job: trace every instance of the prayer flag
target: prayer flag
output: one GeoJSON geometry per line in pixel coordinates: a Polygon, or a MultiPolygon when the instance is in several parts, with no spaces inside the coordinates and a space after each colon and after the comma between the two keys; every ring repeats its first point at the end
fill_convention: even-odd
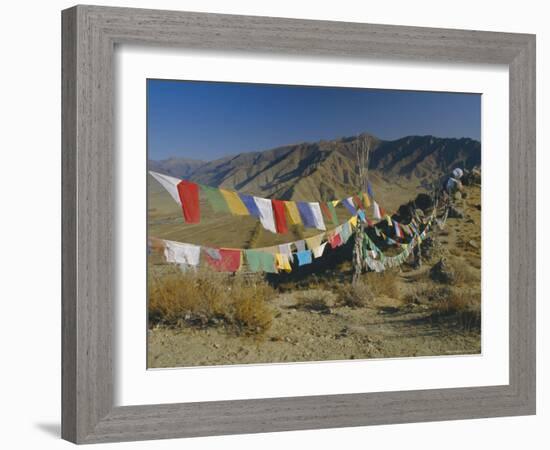
{"type": "Polygon", "coordinates": [[[365,193],[362,194],[363,200],[364,209],[368,208],[371,205],[369,197],[369,196],[365,193]]]}
{"type": "Polygon", "coordinates": [[[380,208],[376,201],[373,200],[373,215],[375,219],[379,220],[382,218],[380,208]]]}
{"type": "Polygon", "coordinates": [[[264,228],[271,232],[276,233],[276,228],[273,210],[272,204],[271,200],[263,198],[258,197],[254,197],[254,200],[260,212],[260,220],[264,228]]]}
{"type": "Polygon", "coordinates": [[[338,225],[339,223],[337,215],[335,208],[335,204],[333,202],[329,202],[326,204],[331,214],[332,221],[334,225],[338,225]]]}
{"type": "Polygon", "coordinates": [[[356,196],[353,196],[354,203],[358,209],[364,209],[364,205],[363,205],[359,196],[358,195],[354,195],[356,196]]]}
{"type": "Polygon", "coordinates": [[[256,217],[256,218],[260,218],[261,214],[254,200],[254,197],[250,195],[244,194],[239,194],[241,201],[243,202],[247,209],[250,215],[256,217]]]}
{"type": "Polygon", "coordinates": [[[288,232],[288,228],[285,213],[285,206],[284,201],[272,199],[272,204],[277,233],[283,234],[288,232]]]}
{"type": "Polygon", "coordinates": [[[389,215],[385,215],[386,223],[387,221],[388,226],[392,226],[392,220],[390,216],[389,215]]]}
{"type": "Polygon", "coordinates": [[[355,206],[353,202],[353,198],[352,197],[348,197],[342,201],[342,203],[348,210],[352,215],[355,215],[356,214],[356,210],[355,206]]]}
{"type": "Polygon", "coordinates": [[[285,255],[278,253],[275,255],[276,267],[279,270],[283,270],[287,272],[291,272],[291,267],[288,255],[285,255]]]}
{"type": "Polygon", "coordinates": [[[322,256],[324,252],[324,250],[327,244],[327,242],[325,242],[316,248],[313,248],[312,251],[315,258],[318,258],[322,256]]]}
{"type": "Polygon", "coordinates": [[[296,225],[301,224],[300,214],[297,207],[295,202],[291,201],[284,201],[285,208],[288,216],[288,222],[292,225],[296,225]]]}
{"type": "Polygon", "coordinates": [[[165,245],[164,254],[167,262],[195,266],[199,265],[200,257],[200,246],[172,241],[164,240],[165,245]]]}
{"type": "Polygon", "coordinates": [[[324,233],[321,233],[321,234],[307,238],[305,240],[307,247],[311,250],[313,250],[321,245],[321,243],[324,237],[324,233]]]}
{"type": "Polygon", "coordinates": [[[278,245],[279,253],[284,254],[290,255],[292,253],[291,244],[289,243],[284,243],[286,244],[282,244],[278,245]]]}
{"type": "Polygon", "coordinates": [[[342,245],[342,239],[339,233],[335,233],[329,238],[329,242],[332,249],[334,249],[342,245]]]}
{"type": "Polygon", "coordinates": [[[237,192],[224,189],[219,189],[226,202],[230,211],[234,215],[249,215],[249,211],[241,199],[237,192]]]}
{"type": "Polygon", "coordinates": [[[305,227],[316,228],[316,221],[310,206],[309,202],[297,202],[297,206],[299,211],[302,222],[305,227]]]}
{"type": "Polygon", "coordinates": [[[206,197],[213,210],[216,212],[229,213],[230,211],[227,203],[224,197],[220,191],[220,189],[204,185],[200,185],[201,191],[206,197]]]}
{"type": "MultiPolygon", "coordinates": [[[[349,224],[355,228],[356,227],[357,227],[358,218],[357,216],[353,216],[348,222],[349,224]]],[[[358,211],[361,212],[363,211],[358,211]]]]}
{"type": "Polygon", "coordinates": [[[304,251],[305,249],[305,242],[304,240],[300,240],[295,242],[294,243],[297,249],[297,251],[304,251]]]}
{"type": "Polygon", "coordinates": [[[211,267],[218,271],[225,272],[235,272],[239,270],[241,266],[242,253],[240,249],[235,249],[219,248],[220,259],[216,259],[212,258],[208,253],[205,253],[206,260],[211,267]]]}
{"type": "Polygon", "coordinates": [[[181,201],[177,187],[181,180],[170,176],[151,171],[148,172],[154,177],[157,182],[162,185],[171,196],[177,203],[181,205],[181,201]]]}
{"type": "Polygon", "coordinates": [[[314,218],[315,224],[315,228],[322,230],[326,230],[326,228],[322,214],[320,206],[318,202],[309,202],[310,208],[312,212],[314,218]]]}
{"type": "Polygon", "coordinates": [[[275,256],[271,253],[255,250],[245,250],[245,253],[249,269],[253,272],[257,272],[262,271],[268,273],[276,273],[277,271],[275,264],[275,256]]]}
{"type": "Polygon", "coordinates": [[[184,218],[187,223],[199,223],[200,221],[199,188],[197,184],[186,180],[183,180],[177,184],[177,188],[182,208],[184,218]]]}
{"type": "Polygon", "coordinates": [[[301,266],[309,264],[311,264],[312,260],[312,254],[310,250],[306,250],[304,251],[298,252],[296,255],[298,261],[298,265],[301,266]]]}

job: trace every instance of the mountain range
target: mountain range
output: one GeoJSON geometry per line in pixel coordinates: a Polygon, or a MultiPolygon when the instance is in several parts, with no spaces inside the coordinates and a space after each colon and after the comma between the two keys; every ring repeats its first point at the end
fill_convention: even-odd
{"type": "Polygon", "coordinates": [[[233,189],[243,192],[266,197],[299,200],[326,200],[340,198],[357,191],[358,177],[356,154],[361,142],[368,142],[370,146],[369,177],[377,198],[391,198],[398,202],[412,197],[417,193],[410,191],[426,190],[431,182],[439,179],[456,167],[470,169],[481,164],[481,142],[468,138],[440,138],[432,136],[409,136],[394,140],[382,140],[365,133],[357,136],[289,145],[263,151],[241,153],[211,161],[202,161],[183,158],[172,158],[158,161],[148,160],[148,169],[213,186],[233,189]]]}

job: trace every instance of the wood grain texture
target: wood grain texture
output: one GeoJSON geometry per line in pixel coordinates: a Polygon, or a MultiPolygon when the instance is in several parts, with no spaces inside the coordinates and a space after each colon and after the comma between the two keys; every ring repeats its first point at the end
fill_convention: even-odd
{"type": "Polygon", "coordinates": [[[63,245],[62,352],[63,356],[62,437],[73,442],[85,443],[246,433],[529,414],[535,413],[535,39],[533,35],[320,21],[84,6],[62,11],[63,152],[63,245]],[[504,386],[300,397],[161,405],[113,407],[113,329],[115,264],[113,250],[113,222],[115,202],[113,167],[115,160],[113,113],[113,54],[115,45],[124,43],[182,47],[191,49],[347,58],[377,58],[509,65],[510,78],[510,384],[504,386]]]}

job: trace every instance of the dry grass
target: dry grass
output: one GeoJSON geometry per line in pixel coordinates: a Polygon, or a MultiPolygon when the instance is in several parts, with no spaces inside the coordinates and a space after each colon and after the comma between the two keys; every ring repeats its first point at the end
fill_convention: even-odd
{"type": "Polygon", "coordinates": [[[202,327],[214,325],[225,324],[230,326],[240,333],[245,334],[260,334],[266,331],[272,324],[273,314],[267,302],[274,296],[274,291],[266,282],[259,278],[247,278],[238,275],[234,276],[210,271],[205,269],[194,272],[174,273],[158,278],[151,278],[149,282],[149,297],[148,309],[150,325],[159,324],[169,326],[193,325],[202,327]]]}
{"type": "Polygon", "coordinates": [[[347,284],[340,285],[338,291],[339,302],[344,305],[351,307],[365,307],[374,300],[374,295],[370,286],[363,280],[359,280],[355,285],[347,284]]]}
{"type": "Polygon", "coordinates": [[[403,302],[408,305],[413,304],[427,304],[431,311],[431,319],[436,321],[449,320],[455,321],[459,328],[466,330],[479,329],[481,325],[481,313],[479,295],[476,290],[468,290],[452,288],[447,286],[427,286],[415,289],[404,297],[403,302]]]}
{"type": "Polygon", "coordinates": [[[386,296],[390,298],[399,298],[399,292],[398,288],[399,280],[399,275],[396,270],[390,269],[380,273],[369,273],[367,280],[368,285],[374,297],[386,296]]]}
{"type": "Polygon", "coordinates": [[[326,312],[330,312],[330,308],[334,307],[338,298],[333,292],[320,289],[312,289],[296,293],[297,304],[297,308],[311,311],[326,312]]]}

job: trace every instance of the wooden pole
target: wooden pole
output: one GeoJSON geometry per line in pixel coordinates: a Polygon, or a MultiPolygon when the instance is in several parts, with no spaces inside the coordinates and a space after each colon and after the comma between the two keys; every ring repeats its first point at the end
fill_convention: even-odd
{"type": "MultiPolygon", "coordinates": [[[[367,137],[359,142],[358,143],[356,153],[356,159],[358,167],[359,177],[359,188],[362,193],[367,191],[368,179],[368,169],[370,146],[369,138],[367,137]]],[[[359,279],[365,265],[363,251],[363,242],[365,230],[365,224],[361,221],[355,235],[355,239],[353,255],[353,262],[354,272],[352,280],[352,284],[355,285],[359,279]]]]}

